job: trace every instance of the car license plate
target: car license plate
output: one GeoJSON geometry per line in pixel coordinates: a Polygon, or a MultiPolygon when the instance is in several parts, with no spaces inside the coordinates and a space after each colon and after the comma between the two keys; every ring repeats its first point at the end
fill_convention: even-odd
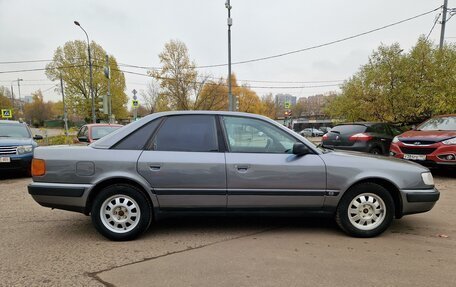
{"type": "Polygon", "coordinates": [[[0,157],[0,163],[10,163],[11,161],[10,157],[0,157]]]}
{"type": "Polygon", "coordinates": [[[410,154],[404,154],[403,158],[409,160],[426,160],[426,155],[422,155],[410,154]]]}

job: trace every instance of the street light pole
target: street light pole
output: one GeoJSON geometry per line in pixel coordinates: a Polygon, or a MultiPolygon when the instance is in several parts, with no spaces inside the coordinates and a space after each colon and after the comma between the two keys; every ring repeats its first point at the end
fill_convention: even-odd
{"type": "Polygon", "coordinates": [[[11,84],[11,99],[12,109],[14,109],[14,98],[13,85],[14,81],[12,81],[11,84]]]}
{"type": "Polygon", "coordinates": [[[89,86],[91,98],[91,102],[92,118],[93,123],[96,123],[95,102],[94,100],[93,87],[93,81],[92,64],[90,46],[90,42],[89,37],[87,33],[83,27],[82,27],[78,21],[74,21],[74,24],[81,28],[85,34],[87,38],[88,54],[89,63],[90,77],[89,86]]]}
{"type": "Polygon", "coordinates": [[[232,89],[231,68],[231,31],[232,21],[231,14],[230,12],[232,7],[230,4],[230,0],[227,0],[225,4],[226,9],[227,7],[228,13],[227,23],[228,27],[228,89],[229,107],[229,111],[233,111],[233,102],[232,89]]]}

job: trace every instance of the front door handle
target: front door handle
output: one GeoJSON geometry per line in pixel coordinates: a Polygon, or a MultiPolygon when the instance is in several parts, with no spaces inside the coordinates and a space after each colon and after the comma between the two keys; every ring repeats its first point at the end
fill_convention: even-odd
{"type": "Polygon", "coordinates": [[[248,165],[237,165],[235,166],[237,170],[237,171],[243,173],[247,172],[247,170],[251,167],[248,165]]]}

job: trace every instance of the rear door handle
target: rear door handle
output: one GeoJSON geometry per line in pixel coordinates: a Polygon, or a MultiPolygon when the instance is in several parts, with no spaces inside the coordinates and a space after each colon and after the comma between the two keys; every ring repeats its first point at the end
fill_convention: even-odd
{"type": "Polygon", "coordinates": [[[150,164],[150,169],[153,171],[159,171],[161,169],[161,165],[159,164],[152,164],[151,166],[150,164]]]}

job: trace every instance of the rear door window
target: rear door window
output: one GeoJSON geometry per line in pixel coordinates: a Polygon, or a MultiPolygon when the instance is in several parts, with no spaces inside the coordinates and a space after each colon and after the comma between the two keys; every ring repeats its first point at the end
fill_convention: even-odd
{"type": "Polygon", "coordinates": [[[217,132],[215,116],[209,115],[185,115],[181,116],[172,116],[168,117],[158,131],[153,142],[153,150],[162,151],[176,151],[199,152],[217,152],[218,150],[217,132]]]}

